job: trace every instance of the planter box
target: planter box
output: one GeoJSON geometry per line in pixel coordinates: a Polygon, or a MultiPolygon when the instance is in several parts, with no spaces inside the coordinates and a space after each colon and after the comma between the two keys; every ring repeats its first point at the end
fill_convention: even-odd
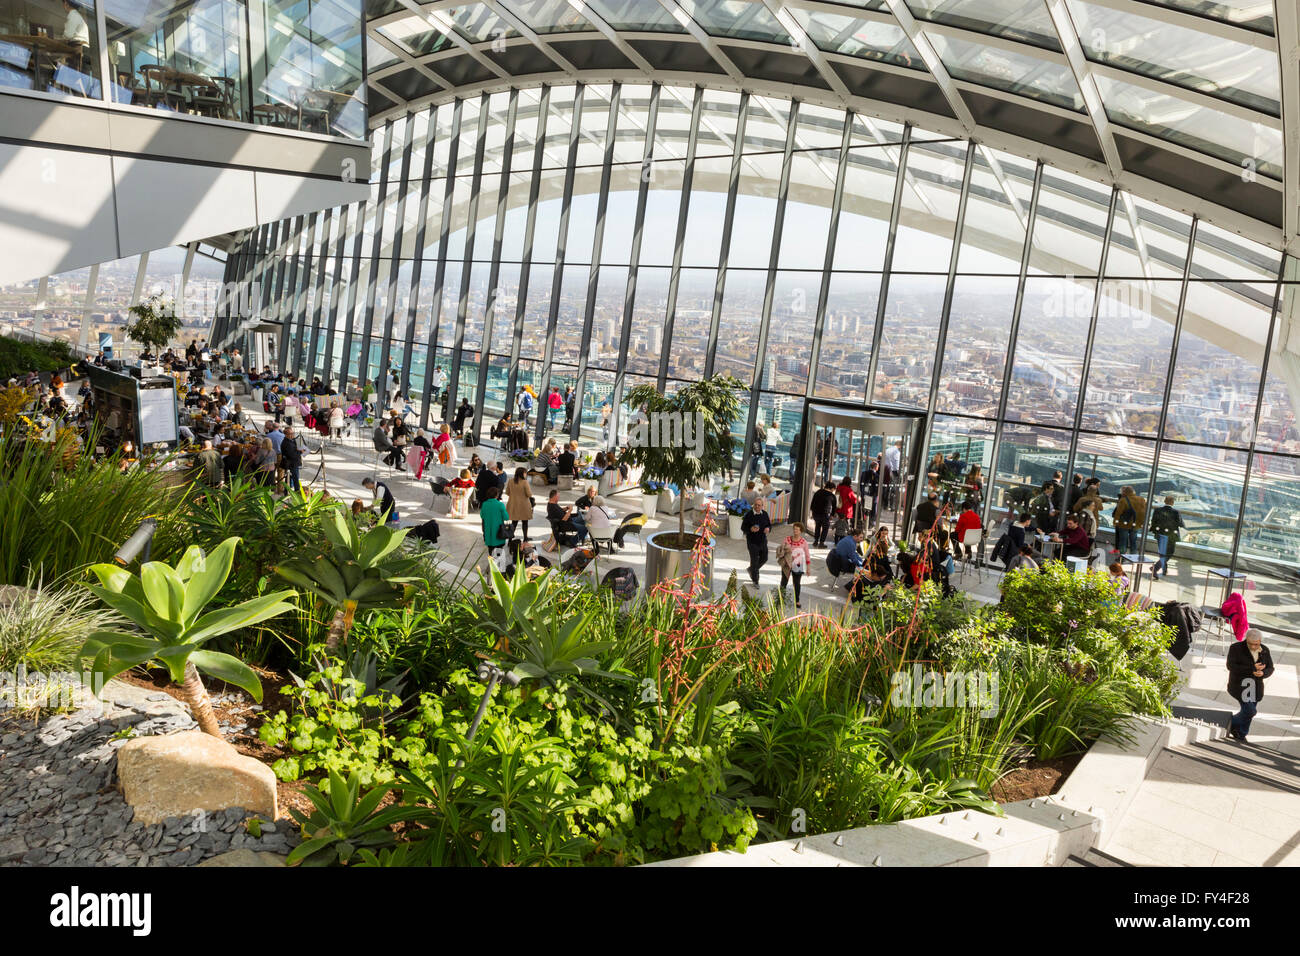
{"type": "Polygon", "coordinates": [[[742,516],[727,514],[728,521],[729,537],[736,540],[741,540],[744,536],[741,525],[743,520],[742,516]]]}
{"type": "MultiPolygon", "coordinates": [[[[677,532],[673,530],[658,532],[647,537],[645,541],[646,556],[645,575],[645,588],[647,592],[657,584],[669,581],[679,581],[692,573],[692,563],[693,551],[666,546],[659,542],[671,536],[676,536],[677,532]]],[[[707,591],[712,591],[714,552],[712,546],[705,549],[705,564],[701,569],[703,587],[707,591]]]]}
{"type": "Polygon", "coordinates": [[[652,494],[642,494],[641,499],[643,515],[648,519],[655,518],[660,499],[660,495],[657,492],[652,494]]]}

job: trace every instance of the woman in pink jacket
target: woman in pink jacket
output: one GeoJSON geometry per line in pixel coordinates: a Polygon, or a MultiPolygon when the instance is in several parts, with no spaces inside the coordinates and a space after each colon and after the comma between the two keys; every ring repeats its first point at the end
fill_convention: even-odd
{"type": "Polygon", "coordinates": [[[801,523],[797,522],[792,525],[792,532],[782,543],[777,552],[777,558],[781,571],[781,589],[783,593],[792,577],[794,587],[795,607],[800,609],[801,579],[811,565],[810,543],[804,535],[804,529],[801,523]]]}

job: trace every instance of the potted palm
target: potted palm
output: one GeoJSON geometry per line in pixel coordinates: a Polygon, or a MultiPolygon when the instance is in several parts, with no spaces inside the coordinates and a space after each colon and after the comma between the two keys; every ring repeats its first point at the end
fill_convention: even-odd
{"type": "MultiPolygon", "coordinates": [[[[738,417],[740,406],[738,395],[745,385],[731,375],[722,375],[684,386],[667,396],[650,384],[630,388],[623,401],[630,407],[644,409],[646,422],[673,423],[666,440],[662,426],[633,435],[623,460],[642,467],[644,479],[673,484],[680,488],[707,485],[711,475],[724,472],[732,462],[734,440],[730,424],[738,417]]],[[[646,539],[646,588],[693,574],[696,553],[700,555],[703,580],[712,585],[712,547],[696,533],[686,533],[684,509],[678,509],[678,529],[657,532],[646,539]]]]}

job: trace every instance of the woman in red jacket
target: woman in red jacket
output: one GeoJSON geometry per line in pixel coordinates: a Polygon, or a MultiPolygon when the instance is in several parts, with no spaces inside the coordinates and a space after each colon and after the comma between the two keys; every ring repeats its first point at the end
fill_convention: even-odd
{"type": "Polygon", "coordinates": [[[858,498],[853,489],[850,477],[845,475],[837,489],[837,494],[839,503],[838,514],[852,525],[858,498]]]}
{"type": "Polygon", "coordinates": [[[967,499],[963,504],[963,509],[957,520],[955,531],[955,538],[954,547],[955,553],[959,556],[963,555],[962,543],[968,530],[982,530],[982,520],[975,509],[976,503],[973,499],[967,499]]]}

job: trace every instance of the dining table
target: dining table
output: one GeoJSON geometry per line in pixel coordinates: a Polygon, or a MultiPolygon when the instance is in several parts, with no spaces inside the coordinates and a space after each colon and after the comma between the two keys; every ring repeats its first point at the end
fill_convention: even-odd
{"type": "Polygon", "coordinates": [[[59,57],[82,53],[82,46],[58,37],[40,34],[0,34],[0,43],[8,43],[24,46],[31,49],[32,53],[31,71],[34,79],[33,85],[36,89],[39,82],[42,53],[48,58],[51,68],[59,57]]]}

